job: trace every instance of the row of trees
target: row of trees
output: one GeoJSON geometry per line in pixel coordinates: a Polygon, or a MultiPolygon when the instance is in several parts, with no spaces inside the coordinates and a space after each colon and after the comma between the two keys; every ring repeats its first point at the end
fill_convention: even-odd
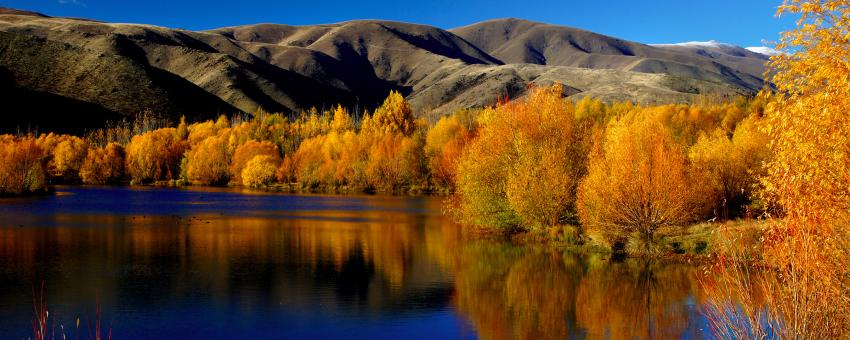
{"type": "Polygon", "coordinates": [[[250,119],[221,117],[217,120],[189,124],[182,120],[175,128],[146,115],[132,125],[108,127],[81,137],[52,134],[2,138],[5,176],[2,191],[15,193],[37,190],[50,182],[101,184],[147,184],[165,181],[206,185],[241,185],[255,187],[294,182],[309,190],[332,190],[400,192],[413,189],[453,191],[457,193],[454,211],[467,223],[503,229],[523,229],[581,223],[587,230],[613,239],[634,231],[650,238],[657,227],[679,225],[703,218],[743,216],[751,209],[760,166],[767,156],[765,136],[759,130],[764,99],[721,104],[638,106],[628,103],[606,104],[588,97],[575,103],[562,97],[561,86],[532,89],[525,98],[481,110],[465,110],[442,118],[432,125],[415,118],[410,107],[400,94],[393,92],[379,108],[356,122],[343,106],[323,113],[312,111],[294,119],[258,111],[250,119]]]}
{"type": "Polygon", "coordinates": [[[671,105],[644,107],[625,103],[609,105],[587,98],[574,104],[561,98],[561,88],[555,87],[534,89],[526,98],[483,110],[477,117],[475,135],[459,158],[457,170],[457,215],[468,223],[510,229],[531,229],[563,224],[581,224],[585,232],[609,243],[623,242],[630,234],[637,234],[649,242],[659,227],[684,225],[701,220],[743,217],[765,208],[756,194],[763,171],[761,164],[768,160],[766,135],[759,129],[763,122],[762,114],[767,95],[753,100],[711,105],[671,105]]]}

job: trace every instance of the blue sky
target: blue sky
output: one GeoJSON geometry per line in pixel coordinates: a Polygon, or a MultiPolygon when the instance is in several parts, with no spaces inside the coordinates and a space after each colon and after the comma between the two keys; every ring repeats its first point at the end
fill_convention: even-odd
{"type": "Polygon", "coordinates": [[[452,28],[494,18],[514,17],[577,27],[625,39],[646,43],[667,43],[714,40],[745,46],[757,46],[778,40],[778,33],[794,25],[791,18],[775,18],[775,10],[782,0],[717,0],[703,1],[681,0],[569,0],[509,1],[503,0],[475,1],[447,0],[423,1],[402,1],[314,0],[280,1],[164,0],[142,1],[108,0],[0,0],[0,6],[32,10],[55,16],[73,16],[113,22],[142,23],[196,30],[263,22],[299,25],[336,22],[355,19],[385,19],[427,24],[445,28],[452,28]]]}

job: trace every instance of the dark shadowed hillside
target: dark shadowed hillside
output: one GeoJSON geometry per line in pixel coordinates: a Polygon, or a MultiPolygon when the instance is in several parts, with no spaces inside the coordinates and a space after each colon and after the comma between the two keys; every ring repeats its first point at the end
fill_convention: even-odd
{"type": "Polygon", "coordinates": [[[650,46],[570,28],[510,19],[489,21],[449,31],[430,26],[374,20],[307,26],[264,24],[230,27],[200,32],[134,24],[112,24],[81,19],[57,18],[20,10],[0,9],[0,85],[6,94],[6,110],[0,117],[0,129],[9,130],[35,128],[75,131],[148,110],[173,117],[208,118],[224,113],[249,113],[259,108],[288,113],[340,103],[358,111],[375,106],[391,90],[398,90],[410,100],[419,115],[432,110],[442,114],[456,109],[494,104],[498,98],[522,96],[530,85],[564,84],[566,96],[596,96],[608,101],[625,100],[647,103],[688,101],[700,94],[738,95],[752,93],[761,87],[764,56],[755,53],[680,46],[650,46]]]}

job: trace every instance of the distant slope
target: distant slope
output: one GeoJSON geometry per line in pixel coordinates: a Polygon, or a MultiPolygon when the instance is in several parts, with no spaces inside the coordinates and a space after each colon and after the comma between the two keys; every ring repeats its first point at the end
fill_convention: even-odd
{"type": "Polygon", "coordinates": [[[646,103],[687,101],[704,92],[731,95],[752,93],[760,87],[761,79],[753,74],[761,71],[752,55],[643,45],[575,29],[516,20],[496,20],[448,31],[429,26],[377,20],[350,21],[336,24],[305,26],[258,24],[198,32],[135,24],[112,24],[80,19],[55,18],[27,11],[0,9],[0,87],[9,93],[6,106],[15,109],[0,114],[0,129],[8,131],[20,127],[79,130],[147,110],[194,119],[213,117],[221,113],[251,113],[259,107],[288,114],[313,107],[326,108],[336,103],[359,109],[375,107],[393,89],[406,95],[419,115],[429,110],[444,114],[460,108],[490,105],[503,96],[522,96],[530,84],[564,83],[568,97],[590,95],[608,100],[628,100],[646,103]]]}
{"type": "Polygon", "coordinates": [[[527,63],[554,66],[569,66],[596,69],[610,69],[648,73],[661,73],[716,82],[721,82],[756,91],[763,85],[764,58],[753,56],[712,55],[703,50],[687,48],[662,46],[652,46],[628,41],[574,28],[540,23],[517,19],[497,19],[449,30],[506,63],[527,63]]]}

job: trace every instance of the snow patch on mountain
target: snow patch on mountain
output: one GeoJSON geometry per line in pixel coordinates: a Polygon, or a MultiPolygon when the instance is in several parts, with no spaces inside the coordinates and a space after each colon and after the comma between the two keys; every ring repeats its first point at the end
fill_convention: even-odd
{"type": "Polygon", "coordinates": [[[747,50],[757,53],[769,56],[773,56],[783,53],[773,48],[764,46],[754,46],[752,47],[746,47],[747,50]]]}
{"type": "Polygon", "coordinates": [[[719,42],[715,40],[711,40],[707,41],[697,41],[685,42],[670,44],[650,44],[653,46],[679,46],[700,47],[713,47],[717,48],[724,47],[736,47],[738,46],[726,43],[719,42]]]}

